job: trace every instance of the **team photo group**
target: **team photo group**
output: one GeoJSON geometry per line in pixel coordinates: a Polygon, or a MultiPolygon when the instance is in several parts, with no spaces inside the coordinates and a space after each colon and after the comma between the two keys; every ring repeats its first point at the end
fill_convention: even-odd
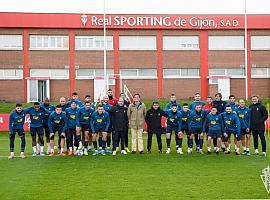
{"type": "Polygon", "coordinates": [[[251,155],[250,150],[251,135],[253,138],[254,150],[253,155],[259,155],[258,141],[260,137],[262,149],[262,155],[266,156],[265,122],[268,117],[268,112],[257,96],[252,96],[252,103],[248,108],[245,104],[245,99],[240,99],[237,103],[234,95],[230,95],[228,102],[222,100],[222,94],[218,93],[213,97],[209,96],[206,101],[202,101],[199,93],[194,94],[194,100],[189,106],[186,102],[182,105],[178,103],[175,95],[171,93],[170,100],[165,109],[161,109],[158,101],[153,101],[151,108],[147,110],[145,105],[140,99],[140,94],[134,94],[131,102],[123,92],[118,99],[113,96],[113,92],[110,88],[97,105],[93,103],[90,95],[86,95],[83,102],[79,100],[78,94],[74,92],[71,99],[67,101],[64,97],[60,97],[59,104],[55,106],[51,104],[47,97],[43,103],[35,102],[31,107],[23,108],[21,103],[17,103],[15,109],[10,113],[9,124],[10,154],[9,159],[14,158],[14,140],[17,133],[21,140],[21,152],[20,157],[25,158],[25,152],[26,141],[24,127],[26,115],[29,114],[30,118],[30,133],[32,141],[33,156],[43,156],[47,155],[52,156],[56,154],[55,149],[59,148],[57,153],[61,156],[69,155],[86,156],[90,153],[94,156],[110,154],[115,155],[119,152],[124,155],[128,153],[137,154],[135,153],[143,154],[145,150],[143,142],[143,135],[146,131],[148,135],[147,142],[147,152],[151,154],[152,139],[153,135],[156,135],[159,153],[163,153],[162,138],[162,134],[166,134],[166,154],[171,154],[171,138],[175,135],[176,152],[179,154],[186,152],[190,155],[194,151],[201,154],[207,153],[207,154],[224,152],[224,154],[230,154],[232,145],[234,145],[234,153],[237,155],[251,155]],[[186,138],[187,144],[187,150],[182,148],[183,138],[186,138]],[[129,128],[131,133],[131,151],[129,148],[129,128]],[[203,151],[204,140],[206,140],[207,151],[203,151]],[[55,135],[59,137],[55,148],[55,135]],[[46,142],[46,151],[44,148],[46,142]]]}

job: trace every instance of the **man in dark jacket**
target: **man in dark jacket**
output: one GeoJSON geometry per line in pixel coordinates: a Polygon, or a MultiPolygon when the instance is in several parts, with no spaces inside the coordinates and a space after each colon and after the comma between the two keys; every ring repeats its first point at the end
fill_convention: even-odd
{"type": "Polygon", "coordinates": [[[266,141],[264,133],[265,131],[265,121],[266,121],[268,117],[268,113],[264,105],[263,106],[259,100],[258,96],[253,96],[252,99],[253,104],[250,107],[250,116],[251,114],[250,127],[253,135],[254,141],[254,145],[255,153],[253,154],[257,155],[259,154],[258,147],[258,136],[259,136],[261,141],[262,147],[262,151],[263,156],[266,156],[266,141]]]}
{"type": "Polygon", "coordinates": [[[159,153],[162,153],[162,139],[161,141],[162,128],[161,124],[162,116],[166,117],[166,113],[160,107],[158,102],[153,102],[151,109],[148,110],[146,114],[145,120],[147,125],[148,134],[148,138],[147,145],[148,153],[151,153],[152,138],[154,132],[156,135],[158,145],[159,153]]]}
{"type": "Polygon", "coordinates": [[[119,99],[116,106],[113,107],[108,111],[111,115],[113,131],[113,151],[112,155],[116,155],[116,149],[118,144],[119,138],[120,136],[121,140],[121,154],[127,154],[127,153],[124,149],[125,139],[125,135],[128,128],[128,122],[127,111],[127,107],[124,106],[124,100],[123,98],[119,98],[119,99]]]}

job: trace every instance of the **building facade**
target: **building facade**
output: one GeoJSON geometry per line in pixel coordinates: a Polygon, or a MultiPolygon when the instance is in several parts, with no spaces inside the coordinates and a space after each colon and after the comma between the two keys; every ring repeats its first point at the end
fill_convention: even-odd
{"type": "Polygon", "coordinates": [[[82,99],[85,94],[94,95],[95,77],[103,77],[104,57],[104,43],[106,47],[106,61],[107,73],[111,78],[108,83],[118,97],[122,85],[126,85],[132,93],[140,93],[144,99],[168,98],[172,92],[180,99],[187,99],[193,96],[195,92],[201,92],[203,99],[220,91],[225,94],[234,94],[238,98],[245,98],[246,96],[257,95],[261,97],[270,97],[270,15],[247,15],[247,37],[245,41],[245,24],[243,15],[106,15],[105,21],[102,15],[68,14],[0,13],[0,101],[33,101],[42,100],[47,96],[56,101],[62,96],[69,97],[73,91],[77,91],[82,99]],[[103,32],[104,22],[106,26],[106,42],[104,42],[103,32]],[[247,68],[245,68],[245,55],[247,55],[247,68]],[[247,48],[245,53],[245,43],[247,48]]]}

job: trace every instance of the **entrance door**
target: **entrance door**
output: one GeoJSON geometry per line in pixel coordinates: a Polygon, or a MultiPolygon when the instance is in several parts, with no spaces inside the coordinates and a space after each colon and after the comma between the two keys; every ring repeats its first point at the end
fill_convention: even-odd
{"type": "Polygon", "coordinates": [[[230,91],[230,80],[229,78],[226,78],[222,79],[218,79],[218,92],[222,94],[223,100],[227,100],[229,99],[230,91]]]}
{"type": "Polygon", "coordinates": [[[50,80],[28,80],[28,102],[38,102],[36,101],[42,102],[44,101],[46,97],[50,98],[49,81],[50,80]]]}

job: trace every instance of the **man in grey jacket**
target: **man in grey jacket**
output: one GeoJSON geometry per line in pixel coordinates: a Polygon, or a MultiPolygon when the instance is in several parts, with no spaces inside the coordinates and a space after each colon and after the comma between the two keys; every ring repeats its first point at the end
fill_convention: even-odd
{"type": "Polygon", "coordinates": [[[131,129],[132,141],[132,153],[135,154],[137,150],[137,143],[138,145],[138,149],[141,155],[144,151],[143,143],[143,139],[142,137],[145,119],[146,113],[146,108],[145,104],[140,101],[140,96],[139,94],[135,94],[133,97],[133,103],[130,104],[127,112],[129,120],[129,125],[131,129]]]}

